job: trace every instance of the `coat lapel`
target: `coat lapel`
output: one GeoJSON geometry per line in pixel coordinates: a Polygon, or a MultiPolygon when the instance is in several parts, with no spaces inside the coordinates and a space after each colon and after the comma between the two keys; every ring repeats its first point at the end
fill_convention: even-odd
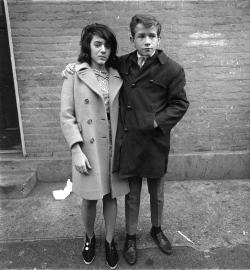
{"type": "MultiPolygon", "coordinates": [[[[103,95],[100,89],[98,81],[94,73],[91,69],[89,65],[87,63],[83,63],[81,64],[76,66],[76,72],[78,76],[90,89],[103,98],[103,95]]],[[[122,80],[117,70],[113,69],[114,68],[109,68],[109,72],[110,76],[109,81],[109,86],[110,104],[112,104],[121,87],[122,83],[122,80]]]]}
{"type": "Polygon", "coordinates": [[[109,71],[110,75],[109,82],[109,91],[110,101],[110,105],[112,105],[114,100],[118,93],[122,85],[122,80],[117,70],[110,68],[109,71]]]}
{"type": "Polygon", "coordinates": [[[90,67],[87,63],[83,63],[81,64],[76,66],[76,72],[79,78],[93,91],[102,98],[103,98],[102,92],[101,92],[98,81],[94,73],[90,67]]]}

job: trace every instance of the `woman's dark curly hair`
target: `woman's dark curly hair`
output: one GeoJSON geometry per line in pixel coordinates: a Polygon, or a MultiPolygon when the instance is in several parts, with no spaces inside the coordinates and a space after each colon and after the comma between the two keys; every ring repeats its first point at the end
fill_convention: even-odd
{"type": "Polygon", "coordinates": [[[82,30],[81,36],[80,45],[80,53],[78,59],[79,63],[87,62],[90,66],[91,64],[91,51],[90,44],[93,37],[95,35],[99,37],[104,39],[106,41],[106,45],[110,47],[111,48],[111,52],[109,58],[106,63],[106,66],[116,68],[117,66],[117,41],[115,35],[112,31],[108,26],[101,24],[96,23],[88,25],[82,30]]]}

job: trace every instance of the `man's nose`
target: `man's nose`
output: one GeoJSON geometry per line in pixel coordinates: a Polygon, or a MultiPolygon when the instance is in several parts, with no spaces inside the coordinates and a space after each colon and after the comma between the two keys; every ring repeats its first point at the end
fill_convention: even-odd
{"type": "Polygon", "coordinates": [[[150,45],[151,41],[149,37],[147,35],[145,38],[145,45],[150,45]]]}

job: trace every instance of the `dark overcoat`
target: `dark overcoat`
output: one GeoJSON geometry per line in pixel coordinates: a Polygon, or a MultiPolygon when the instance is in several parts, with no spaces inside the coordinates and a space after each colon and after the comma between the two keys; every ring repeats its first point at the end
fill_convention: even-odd
{"type": "Polygon", "coordinates": [[[170,131],[184,115],[189,105],[184,88],[185,84],[185,76],[183,68],[177,63],[165,55],[161,50],[157,50],[154,56],[148,59],[140,70],[137,64],[137,58],[136,51],[121,57],[119,71],[123,81],[123,86],[120,92],[120,121],[118,121],[118,127],[116,141],[114,164],[114,170],[118,170],[121,177],[139,176],[143,177],[154,178],[162,177],[166,173],[167,167],[170,144],[170,131]],[[154,128],[154,119],[157,123],[159,127],[154,128]]]}

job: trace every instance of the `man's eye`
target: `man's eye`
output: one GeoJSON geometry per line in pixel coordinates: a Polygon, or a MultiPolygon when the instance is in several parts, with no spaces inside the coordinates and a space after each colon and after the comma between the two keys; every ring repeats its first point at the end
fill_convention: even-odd
{"type": "Polygon", "coordinates": [[[152,34],[153,35],[149,35],[149,36],[151,39],[156,38],[156,35],[152,34]]]}

